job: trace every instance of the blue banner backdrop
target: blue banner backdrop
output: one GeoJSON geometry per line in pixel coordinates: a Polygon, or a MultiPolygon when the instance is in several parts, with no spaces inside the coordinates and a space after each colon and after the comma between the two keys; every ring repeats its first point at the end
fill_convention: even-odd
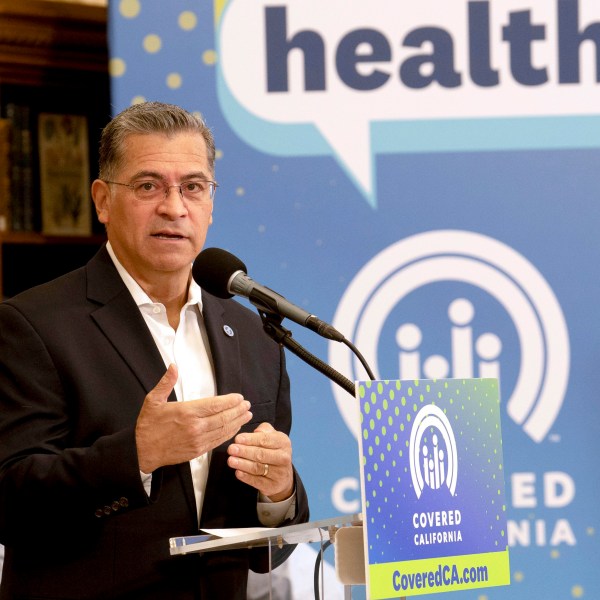
{"type": "MultiPolygon", "coordinates": [[[[244,260],[252,277],[339,328],[361,350],[379,378],[499,377],[506,480],[507,539],[511,550],[511,586],[450,594],[469,599],[600,598],[598,504],[600,481],[594,466],[599,450],[600,278],[593,276],[600,263],[598,177],[600,158],[600,5],[596,0],[412,1],[329,0],[326,5],[316,0],[220,0],[213,3],[196,0],[112,0],[109,6],[113,112],[144,99],[173,102],[203,114],[215,133],[218,148],[217,179],[220,183],[208,245],[226,248],[244,260]]],[[[358,421],[354,398],[292,355],[288,358],[294,401],[294,459],[308,487],[315,519],[360,511],[358,421]]],[[[343,346],[291,325],[294,338],[352,380],[366,375],[343,346]]]]}

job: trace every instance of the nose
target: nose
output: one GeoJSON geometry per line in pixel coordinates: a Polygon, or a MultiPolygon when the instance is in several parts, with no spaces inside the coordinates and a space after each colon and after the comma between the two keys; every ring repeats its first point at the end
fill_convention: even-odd
{"type": "Polygon", "coordinates": [[[161,214],[167,215],[171,218],[179,218],[180,216],[184,216],[188,214],[187,206],[184,200],[180,184],[166,187],[164,199],[158,204],[158,209],[161,214]],[[177,193],[173,193],[174,190],[177,193]]]}

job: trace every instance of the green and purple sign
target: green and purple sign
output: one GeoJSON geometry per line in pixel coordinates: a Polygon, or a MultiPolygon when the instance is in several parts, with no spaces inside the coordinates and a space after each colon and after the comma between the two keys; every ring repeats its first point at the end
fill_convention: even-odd
{"type": "Polygon", "coordinates": [[[367,587],[370,599],[381,599],[510,584],[503,458],[500,420],[498,379],[451,379],[360,382],[357,387],[361,414],[361,479],[367,567],[367,587]]]}

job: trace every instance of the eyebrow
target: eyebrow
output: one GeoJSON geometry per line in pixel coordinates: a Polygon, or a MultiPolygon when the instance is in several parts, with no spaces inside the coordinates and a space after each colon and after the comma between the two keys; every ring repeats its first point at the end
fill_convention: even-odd
{"type": "MultiPolygon", "coordinates": [[[[166,178],[160,173],[155,171],[147,170],[137,171],[131,178],[131,181],[147,178],[157,179],[162,181],[166,181],[166,178]]],[[[206,181],[212,180],[202,171],[188,173],[182,177],[181,181],[187,181],[199,179],[206,181]]]]}

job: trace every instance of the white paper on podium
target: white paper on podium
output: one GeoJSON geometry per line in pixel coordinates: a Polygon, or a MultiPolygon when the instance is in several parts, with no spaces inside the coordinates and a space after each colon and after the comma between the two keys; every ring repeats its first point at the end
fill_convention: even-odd
{"type": "Polygon", "coordinates": [[[216,538],[226,538],[235,537],[255,533],[259,533],[267,531],[272,528],[264,527],[255,527],[251,528],[241,528],[219,529],[202,529],[202,531],[207,534],[216,538]]]}

